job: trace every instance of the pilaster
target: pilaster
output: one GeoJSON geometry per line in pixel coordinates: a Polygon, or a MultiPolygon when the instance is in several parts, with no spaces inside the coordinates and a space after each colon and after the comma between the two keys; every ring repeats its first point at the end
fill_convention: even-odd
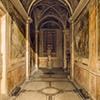
{"type": "Polygon", "coordinates": [[[3,27],[3,29],[1,29],[1,33],[3,33],[1,39],[2,37],[1,41],[2,40],[1,50],[2,56],[2,73],[1,86],[1,94],[6,95],[7,95],[8,91],[7,82],[7,42],[5,42],[9,39],[7,39],[7,35],[6,31],[7,33],[6,29],[7,23],[6,24],[7,18],[7,17],[5,14],[1,19],[1,27],[3,27]]]}
{"type": "Polygon", "coordinates": [[[66,40],[67,42],[66,38],[68,33],[66,28],[64,31],[63,29],[64,39],[64,57],[63,55],[64,59],[64,69],[66,72],[67,64],[67,60],[66,47],[66,40]]]}
{"type": "Polygon", "coordinates": [[[30,79],[29,78],[30,72],[30,43],[29,30],[29,21],[26,21],[26,80],[30,79]]]}
{"type": "Polygon", "coordinates": [[[35,68],[38,69],[38,35],[39,31],[37,29],[35,32],[35,68]]]}
{"type": "Polygon", "coordinates": [[[72,29],[71,42],[71,79],[74,80],[74,22],[72,21],[71,23],[72,29]]]}

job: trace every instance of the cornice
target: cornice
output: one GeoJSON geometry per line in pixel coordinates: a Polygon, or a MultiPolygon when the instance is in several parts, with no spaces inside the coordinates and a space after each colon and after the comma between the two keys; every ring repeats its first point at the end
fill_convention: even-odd
{"type": "Polygon", "coordinates": [[[32,20],[28,15],[24,8],[19,0],[10,0],[16,9],[25,21],[31,23],[32,21],[32,20]]]}
{"type": "Polygon", "coordinates": [[[81,0],[77,6],[73,14],[70,18],[69,20],[70,22],[74,22],[79,15],[86,6],[90,0],[81,0]]]}

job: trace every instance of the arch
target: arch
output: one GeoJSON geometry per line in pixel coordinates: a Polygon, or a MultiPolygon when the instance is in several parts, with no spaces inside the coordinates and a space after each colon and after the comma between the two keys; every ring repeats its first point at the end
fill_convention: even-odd
{"type": "Polygon", "coordinates": [[[54,18],[60,22],[62,25],[64,29],[64,26],[66,25],[64,25],[62,20],[59,18],[53,15],[50,15],[43,17],[38,24],[39,27],[39,24],[45,20],[47,18],[54,18]]]}
{"type": "MultiPolygon", "coordinates": [[[[69,0],[64,0],[70,9],[71,13],[72,14],[73,14],[73,10],[69,2],[67,1],[69,0]]],[[[33,0],[30,5],[28,9],[28,15],[29,15],[31,8],[35,2],[37,0],[33,0]]],[[[57,0],[60,1],[62,4],[62,1],[61,0],[57,0]]],[[[38,3],[42,1],[40,0],[39,1],[38,3]]]]}
{"type": "Polygon", "coordinates": [[[49,6],[43,13],[41,16],[41,17],[51,8],[57,13],[60,18],[61,18],[61,16],[55,8],[51,6],[49,6]]]}
{"type": "MultiPolygon", "coordinates": [[[[38,26],[38,29],[42,27],[43,26],[47,23],[49,23],[53,21],[51,21],[47,21],[45,22],[41,25],[40,26],[39,28],[38,26]]],[[[56,24],[61,30],[62,27],[56,22],[54,21],[52,22],[56,24]]]]}

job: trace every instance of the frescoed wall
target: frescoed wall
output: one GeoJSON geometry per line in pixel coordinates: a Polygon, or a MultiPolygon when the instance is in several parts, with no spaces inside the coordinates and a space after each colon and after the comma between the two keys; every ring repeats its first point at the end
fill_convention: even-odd
{"type": "Polygon", "coordinates": [[[89,56],[89,16],[88,5],[86,9],[85,7],[85,9],[81,14],[76,20],[75,25],[75,38],[74,36],[75,42],[75,51],[77,55],[83,57],[88,58],[89,56]]]}
{"type": "Polygon", "coordinates": [[[26,51],[25,47],[26,49],[25,44],[25,36],[24,38],[23,34],[18,27],[16,23],[16,21],[15,23],[12,19],[11,22],[11,27],[10,42],[10,67],[8,73],[8,87],[9,91],[10,91],[18,85],[22,83],[21,82],[25,79],[25,49],[26,51]]]}
{"type": "Polygon", "coordinates": [[[97,60],[97,58],[100,58],[100,29],[99,30],[100,24],[100,13],[99,0],[90,0],[86,7],[84,9],[80,14],[78,18],[76,19],[75,24],[75,54],[74,71],[75,77],[74,77],[76,82],[81,86],[81,88],[85,89],[93,100],[99,100],[100,98],[100,90],[99,86],[100,82],[100,60],[97,60]],[[97,3],[98,1],[98,5],[97,3]],[[98,51],[99,53],[97,53],[98,51]]]}
{"type": "Polygon", "coordinates": [[[22,33],[18,28],[15,22],[13,21],[12,20],[11,27],[11,51],[10,49],[11,53],[11,59],[23,57],[25,56],[25,38],[22,33]]]}

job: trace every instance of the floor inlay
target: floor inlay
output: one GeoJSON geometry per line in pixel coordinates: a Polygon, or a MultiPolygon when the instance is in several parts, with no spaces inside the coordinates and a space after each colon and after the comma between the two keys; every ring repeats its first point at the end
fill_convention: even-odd
{"type": "Polygon", "coordinates": [[[55,95],[60,92],[59,91],[59,90],[55,88],[51,87],[47,87],[49,88],[42,89],[41,92],[42,93],[48,95],[55,95]]]}

